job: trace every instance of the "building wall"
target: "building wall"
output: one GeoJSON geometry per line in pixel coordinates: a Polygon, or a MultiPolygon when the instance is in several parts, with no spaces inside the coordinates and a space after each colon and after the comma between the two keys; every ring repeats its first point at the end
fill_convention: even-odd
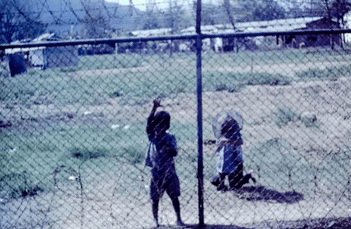
{"type": "Polygon", "coordinates": [[[60,68],[77,66],[77,65],[79,61],[78,53],[78,49],[76,47],[70,46],[68,47],[50,47],[45,49],[44,52],[44,60],[45,68],[60,68]]]}
{"type": "MultiPolygon", "coordinates": [[[[347,13],[344,17],[344,20],[346,24],[345,23],[344,29],[351,29],[351,12],[347,13]]],[[[351,33],[348,33],[344,35],[345,43],[350,44],[351,44],[351,33]]]]}
{"type": "MultiPolygon", "coordinates": [[[[342,40],[340,34],[335,34],[331,35],[327,34],[312,34],[310,35],[289,35],[283,36],[284,46],[289,47],[295,48],[304,47],[312,47],[329,46],[333,43],[335,45],[341,45],[342,40]]],[[[322,19],[314,21],[307,23],[305,28],[297,29],[300,30],[314,30],[333,29],[337,29],[341,27],[337,23],[326,18],[322,18],[322,19]]]]}
{"type": "Polygon", "coordinates": [[[37,50],[31,51],[29,55],[30,61],[32,67],[39,67],[44,68],[44,61],[43,50],[39,49],[37,50]]]}

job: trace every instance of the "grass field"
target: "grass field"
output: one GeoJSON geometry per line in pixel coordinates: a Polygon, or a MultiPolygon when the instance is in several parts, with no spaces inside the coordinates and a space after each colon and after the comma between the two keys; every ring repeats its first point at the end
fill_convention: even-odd
{"type": "MultiPolygon", "coordinates": [[[[0,79],[0,120],[11,122],[12,127],[0,129],[0,218],[0,228],[87,228],[91,227],[118,228],[148,228],[153,224],[148,200],[148,169],[143,166],[144,155],[147,150],[146,121],[154,97],[161,97],[166,110],[172,115],[171,131],[177,138],[179,149],[176,165],[182,188],[181,204],[184,221],[190,224],[197,224],[197,143],[195,54],[175,53],[170,57],[166,55],[125,55],[81,56],[78,66],[72,68],[39,70],[31,69],[26,73],[15,77],[0,79]]],[[[203,122],[206,223],[214,225],[234,225],[247,226],[256,223],[334,217],[351,217],[350,158],[351,137],[350,116],[351,56],[346,53],[317,49],[311,51],[286,49],[262,52],[212,53],[203,53],[203,122]],[[236,193],[217,193],[208,181],[214,170],[215,158],[213,154],[216,147],[210,140],[215,140],[210,126],[213,118],[218,112],[226,109],[238,110],[243,116],[246,123],[243,130],[245,171],[253,170],[258,180],[257,187],[249,186],[236,193]]],[[[169,200],[165,197],[161,205],[160,218],[163,225],[174,224],[174,214],[169,200]]]]}

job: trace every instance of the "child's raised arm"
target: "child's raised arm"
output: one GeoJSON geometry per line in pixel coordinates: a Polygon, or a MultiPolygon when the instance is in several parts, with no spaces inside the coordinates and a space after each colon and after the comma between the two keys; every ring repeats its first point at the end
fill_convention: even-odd
{"type": "Polygon", "coordinates": [[[155,126],[154,126],[153,122],[155,114],[156,111],[158,107],[162,107],[162,105],[160,103],[160,99],[156,99],[154,100],[153,101],[153,107],[147,120],[147,126],[146,131],[148,135],[149,138],[151,138],[155,136],[154,129],[155,126]]]}

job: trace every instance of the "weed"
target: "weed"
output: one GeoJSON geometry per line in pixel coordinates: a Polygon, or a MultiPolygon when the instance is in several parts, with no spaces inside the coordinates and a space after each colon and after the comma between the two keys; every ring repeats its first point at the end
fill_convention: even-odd
{"type": "Polygon", "coordinates": [[[243,84],[236,84],[238,85],[229,86],[227,90],[228,92],[232,93],[236,92],[240,92],[243,87],[244,89],[245,85],[243,84]]]}
{"type": "Polygon", "coordinates": [[[140,152],[140,149],[137,149],[133,147],[129,147],[127,148],[123,148],[124,154],[123,152],[123,156],[129,163],[134,165],[135,164],[141,163],[144,159],[144,152],[140,152]]]}
{"type": "Polygon", "coordinates": [[[298,72],[296,75],[300,78],[301,81],[321,80],[330,80],[332,81],[337,79],[341,76],[350,75],[351,68],[347,65],[348,66],[328,67],[323,69],[317,68],[308,69],[307,71],[298,72]]]}
{"type": "Polygon", "coordinates": [[[275,123],[280,127],[281,127],[287,124],[292,121],[292,122],[296,121],[300,119],[300,117],[302,116],[292,109],[285,106],[282,106],[278,107],[276,112],[275,115],[275,123]]]}
{"type": "Polygon", "coordinates": [[[90,150],[86,148],[79,148],[75,147],[69,150],[71,156],[73,157],[81,160],[84,161],[92,159],[97,159],[95,158],[103,157],[107,156],[108,153],[107,150],[103,149],[96,149],[90,150]]]}
{"type": "Polygon", "coordinates": [[[307,112],[305,113],[300,113],[294,110],[283,105],[278,107],[274,117],[275,117],[275,123],[280,127],[286,125],[290,122],[295,122],[299,121],[301,123],[306,127],[318,127],[319,125],[317,118],[314,114],[311,114],[307,112]]]}
{"type": "Polygon", "coordinates": [[[254,74],[248,74],[244,79],[244,83],[245,81],[247,85],[269,85],[273,86],[278,85],[286,85],[290,84],[292,80],[289,77],[281,75],[282,74],[272,74],[264,73],[266,74],[260,73],[256,73],[254,74]]]}
{"type": "Polygon", "coordinates": [[[33,76],[39,73],[35,70],[33,69],[29,70],[27,72],[28,75],[33,76]]]}
{"type": "Polygon", "coordinates": [[[114,98],[120,97],[123,96],[123,93],[118,91],[114,91],[113,93],[109,94],[109,97],[114,98]]]}
{"type": "Polygon", "coordinates": [[[300,117],[300,121],[305,125],[303,126],[310,127],[317,127],[321,124],[317,121],[317,117],[315,115],[311,114],[302,114],[300,117]]]}
{"type": "Polygon", "coordinates": [[[143,64],[142,57],[138,55],[129,56],[131,55],[122,55],[115,61],[117,69],[118,68],[130,68],[139,67],[143,64]]]}
{"type": "Polygon", "coordinates": [[[31,174],[30,174],[25,171],[21,173],[11,173],[4,176],[0,179],[1,188],[2,190],[6,190],[9,197],[9,198],[16,199],[20,197],[34,196],[41,192],[45,190],[38,184],[35,184],[31,179],[31,174]]]}
{"type": "Polygon", "coordinates": [[[215,91],[224,91],[228,89],[226,84],[220,82],[216,84],[215,87],[215,91]]]}
{"type": "Polygon", "coordinates": [[[61,68],[60,71],[64,73],[68,73],[75,72],[78,70],[81,70],[79,68],[75,67],[68,67],[64,68],[61,68]]]}

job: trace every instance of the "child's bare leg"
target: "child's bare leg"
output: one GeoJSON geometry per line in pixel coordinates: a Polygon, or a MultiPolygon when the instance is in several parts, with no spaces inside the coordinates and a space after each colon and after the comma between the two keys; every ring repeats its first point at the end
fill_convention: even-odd
{"type": "Polygon", "coordinates": [[[220,179],[219,183],[220,182],[218,186],[217,185],[217,190],[220,191],[227,191],[227,187],[225,185],[225,180],[226,174],[220,173],[219,176],[219,181],[220,179]]]}
{"type": "Polygon", "coordinates": [[[156,200],[152,200],[152,209],[154,220],[155,227],[158,227],[159,226],[158,221],[158,211],[159,201],[158,199],[156,200]]]}
{"type": "Polygon", "coordinates": [[[180,209],[180,205],[178,197],[174,198],[173,197],[172,202],[173,206],[176,213],[177,219],[177,224],[178,226],[182,226],[186,225],[182,222],[181,218],[180,209]]]}

